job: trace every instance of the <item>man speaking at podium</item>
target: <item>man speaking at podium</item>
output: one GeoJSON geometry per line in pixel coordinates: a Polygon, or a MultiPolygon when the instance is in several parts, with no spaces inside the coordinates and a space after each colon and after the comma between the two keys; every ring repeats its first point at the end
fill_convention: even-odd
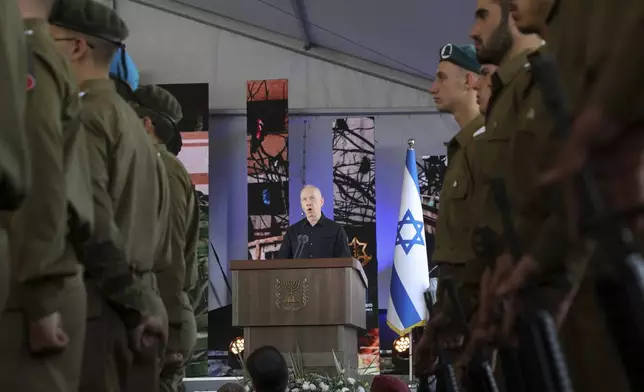
{"type": "Polygon", "coordinates": [[[308,184],[301,191],[299,200],[306,217],[288,228],[283,240],[279,253],[279,259],[291,259],[330,258],[351,257],[347,236],[343,227],[324,216],[321,210],[324,201],[319,188],[308,184]]]}

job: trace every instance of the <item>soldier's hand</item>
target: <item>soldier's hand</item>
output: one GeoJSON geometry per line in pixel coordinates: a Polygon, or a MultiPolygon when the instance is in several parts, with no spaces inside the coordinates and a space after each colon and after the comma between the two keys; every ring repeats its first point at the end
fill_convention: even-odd
{"type": "Polygon", "coordinates": [[[506,278],[499,282],[496,292],[496,296],[502,298],[515,293],[524,285],[527,280],[535,275],[539,272],[539,264],[529,255],[524,255],[506,278]]]}
{"type": "Polygon", "coordinates": [[[57,352],[65,349],[69,342],[69,337],[63,329],[61,316],[59,312],[55,312],[35,322],[30,322],[29,327],[29,347],[31,352],[35,354],[44,354],[52,352],[57,352]]]}
{"type": "Polygon", "coordinates": [[[600,138],[605,140],[611,138],[619,132],[618,125],[608,120],[602,110],[597,106],[589,106],[583,110],[581,114],[576,118],[571,129],[570,134],[559,153],[552,168],[542,175],[540,181],[544,185],[548,185],[569,179],[580,171],[583,166],[586,162],[589,152],[593,144],[597,142],[600,138]]]}
{"type": "Polygon", "coordinates": [[[131,337],[133,348],[136,352],[141,352],[152,347],[159,342],[163,346],[165,346],[168,338],[166,330],[161,320],[155,317],[147,316],[142,319],[140,324],[133,330],[131,332],[131,337]]]}
{"type": "Polygon", "coordinates": [[[448,318],[442,313],[438,313],[435,317],[430,320],[427,325],[419,342],[414,346],[413,363],[414,372],[417,376],[421,376],[433,374],[434,372],[437,359],[435,343],[438,330],[444,327],[448,322],[448,318]]]}
{"type": "Polygon", "coordinates": [[[177,368],[181,367],[184,361],[184,357],[181,353],[173,352],[171,353],[166,353],[165,357],[164,358],[163,367],[167,369],[168,368],[174,369],[177,368]]]}

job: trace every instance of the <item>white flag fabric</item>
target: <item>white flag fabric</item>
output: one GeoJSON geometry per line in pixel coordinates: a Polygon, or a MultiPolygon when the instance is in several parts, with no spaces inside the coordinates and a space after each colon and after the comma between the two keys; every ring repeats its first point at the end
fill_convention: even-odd
{"type": "Polygon", "coordinates": [[[424,325],[427,317],[427,310],[424,298],[424,294],[430,286],[423,215],[414,149],[410,147],[407,151],[402,190],[402,194],[394,253],[394,262],[390,287],[390,295],[387,316],[387,324],[401,336],[408,334],[413,328],[424,325]]]}

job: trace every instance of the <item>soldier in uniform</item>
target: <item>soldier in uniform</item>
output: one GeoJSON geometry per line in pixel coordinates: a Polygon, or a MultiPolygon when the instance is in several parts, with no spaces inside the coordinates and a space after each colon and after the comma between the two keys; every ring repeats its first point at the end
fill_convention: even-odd
{"type": "MultiPolygon", "coordinates": [[[[462,331],[462,326],[454,325],[457,318],[455,306],[449,300],[445,294],[445,284],[450,278],[456,288],[466,315],[472,314],[478,294],[478,285],[483,269],[481,265],[477,265],[471,246],[471,198],[477,185],[471,181],[470,167],[477,164],[472,160],[472,141],[475,134],[484,132],[484,121],[479,112],[474,88],[478,81],[481,67],[477,61],[474,47],[448,44],[441,49],[436,78],[430,90],[439,111],[452,114],[462,129],[447,143],[448,165],[440,197],[440,211],[437,223],[435,248],[432,258],[440,266],[436,310],[428,324],[414,354],[416,374],[421,375],[433,372],[436,352],[435,343],[442,344],[459,339],[455,331],[462,331]]],[[[459,354],[460,345],[456,344],[449,354],[455,356],[459,354]]]]}
{"type": "MultiPolygon", "coordinates": [[[[159,215],[162,205],[159,173],[162,163],[150,141],[136,113],[117,93],[113,83],[108,76],[110,63],[116,51],[128,34],[127,26],[112,9],[90,0],[66,0],[61,2],[50,18],[52,36],[57,43],[59,50],[69,59],[83,97],[80,119],[87,132],[87,142],[92,180],[95,214],[95,230],[88,246],[84,249],[82,257],[86,270],[86,282],[88,294],[88,318],[83,370],[80,391],[124,391],[130,375],[132,359],[143,361],[158,357],[159,344],[164,345],[167,340],[163,302],[151,286],[154,281],[153,271],[158,245],[165,223],[159,215]]],[[[148,382],[154,386],[158,376],[148,382]]]]}
{"type": "Polygon", "coordinates": [[[482,64],[480,72],[481,77],[480,77],[475,85],[475,89],[477,92],[477,102],[481,115],[485,116],[487,112],[489,101],[491,95],[492,89],[492,76],[496,71],[498,67],[493,64],[482,64]]]}
{"type": "MultiPolygon", "coordinates": [[[[527,56],[542,46],[541,38],[534,34],[522,34],[511,19],[508,5],[506,1],[479,0],[476,12],[476,20],[471,35],[476,44],[479,61],[499,66],[491,78],[492,92],[487,109],[485,133],[473,139],[478,146],[480,164],[473,169],[474,180],[484,184],[484,189],[478,193],[473,207],[475,232],[481,229],[489,230],[496,238],[481,244],[481,237],[475,235],[473,243],[482,248],[481,257],[488,258],[487,251],[497,252],[495,243],[503,243],[505,250],[502,255],[485,260],[487,267],[481,285],[479,316],[465,356],[467,358],[473,353],[473,349],[492,336],[496,326],[490,324],[489,310],[493,303],[493,289],[501,276],[509,272],[514,262],[509,252],[511,244],[521,247],[530,246],[552,213],[551,197],[535,191],[537,187],[537,174],[551,147],[549,143],[550,129],[548,117],[543,115],[540,92],[534,87],[527,56]],[[518,238],[518,244],[505,243],[503,235],[506,231],[503,220],[504,213],[509,214],[518,238]],[[510,202],[507,206],[495,197],[498,183],[510,202]]],[[[549,295],[560,295],[560,289],[555,287],[549,295]]]]}
{"type": "Polygon", "coordinates": [[[195,269],[199,222],[196,197],[190,176],[181,162],[167,150],[166,144],[176,137],[176,126],[183,116],[179,102],[167,91],[160,87],[152,85],[146,85],[140,87],[135,93],[138,103],[133,106],[143,121],[144,127],[154,142],[166,167],[170,185],[172,207],[170,213],[170,241],[172,253],[172,267],[157,275],[160,291],[168,313],[170,327],[168,345],[161,377],[161,392],[179,392],[185,373],[185,365],[191,354],[196,342],[196,323],[193,310],[187,292],[196,282],[195,269]]]}
{"type": "Polygon", "coordinates": [[[0,91],[0,156],[0,313],[8,296],[9,276],[8,248],[6,234],[10,212],[15,210],[21,203],[27,193],[31,180],[29,168],[28,153],[24,130],[24,122],[26,99],[26,91],[32,87],[30,82],[34,79],[29,73],[23,37],[24,33],[19,11],[16,1],[4,1],[0,6],[0,80],[4,80],[3,87],[0,91]]]}
{"type": "MultiPolygon", "coordinates": [[[[617,61],[619,50],[612,52],[614,44],[601,39],[594,39],[595,29],[615,20],[615,10],[608,12],[597,2],[582,4],[576,1],[559,2],[552,0],[513,1],[513,16],[522,30],[537,32],[548,39],[548,46],[556,56],[568,103],[572,109],[572,115],[579,114],[571,135],[559,154],[560,158],[554,169],[549,168],[543,180],[550,187],[581,166],[591,144],[602,145],[593,156],[593,164],[602,193],[611,211],[627,211],[643,202],[642,184],[638,177],[642,164],[643,133],[631,121],[641,115],[637,103],[641,103],[641,91],[634,92],[631,99],[621,94],[634,87],[629,77],[640,72],[625,72],[617,61]],[[623,89],[614,89],[617,74],[626,76],[623,89]],[[576,26],[560,36],[564,25],[574,17],[576,26]],[[617,134],[619,129],[625,130],[624,137],[606,142],[617,134]],[[574,11],[589,6],[580,19],[574,11]],[[601,129],[593,137],[588,134],[601,129]],[[579,57],[587,61],[579,64],[579,57]],[[616,96],[605,92],[613,90],[616,96]],[[613,115],[605,116],[610,110],[613,115]]],[[[614,341],[609,333],[594,287],[595,278],[600,271],[592,266],[576,270],[575,279],[582,279],[577,293],[568,296],[560,306],[561,313],[569,312],[562,320],[561,335],[571,377],[576,390],[595,391],[610,389],[626,391],[630,390],[614,341]]],[[[501,282],[497,295],[501,296],[516,292],[528,278],[541,277],[561,263],[571,264],[570,258],[544,259],[543,255],[560,254],[570,249],[569,233],[553,224],[549,231],[549,240],[534,247],[534,251],[525,255],[509,277],[501,282]]],[[[633,220],[624,219],[634,233],[638,232],[636,216],[633,220]]],[[[570,224],[576,227],[579,217],[573,212],[570,224]]],[[[632,31],[639,29],[627,23],[622,32],[632,31]]],[[[560,216],[558,226],[566,228],[566,217],[560,216]]],[[[567,207],[568,212],[577,210],[577,205],[567,207]]],[[[635,15],[638,7],[633,7],[635,15]]]]}
{"type": "Polygon", "coordinates": [[[9,233],[10,258],[12,271],[9,301],[0,325],[0,351],[5,359],[0,370],[0,389],[27,391],[62,391],[76,390],[79,384],[85,329],[86,293],[76,252],[91,235],[93,215],[85,138],[78,119],[80,104],[77,87],[66,60],[57,52],[55,43],[48,34],[47,20],[53,4],[52,0],[21,0],[19,4],[24,23],[26,43],[33,62],[32,84],[27,96],[27,115],[24,132],[31,154],[32,191],[11,218],[9,233]]]}

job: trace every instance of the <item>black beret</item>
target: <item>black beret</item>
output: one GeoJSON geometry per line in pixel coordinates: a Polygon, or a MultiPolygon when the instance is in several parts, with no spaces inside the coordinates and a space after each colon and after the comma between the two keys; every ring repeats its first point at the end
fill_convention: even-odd
{"type": "Polygon", "coordinates": [[[125,23],[114,10],[93,0],[58,0],[58,1],[49,19],[51,24],[109,41],[117,45],[121,45],[124,40],[128,37],[129,31],[125,23]]]}
{"type": "Polygon", "coordinates": [[[481,66],[477,60],[476,51],[473,45],[461,45],[447,44],[440,49],[440,61],[447,61],[452,63],[471,72],[480,73],[481,66]]]}

